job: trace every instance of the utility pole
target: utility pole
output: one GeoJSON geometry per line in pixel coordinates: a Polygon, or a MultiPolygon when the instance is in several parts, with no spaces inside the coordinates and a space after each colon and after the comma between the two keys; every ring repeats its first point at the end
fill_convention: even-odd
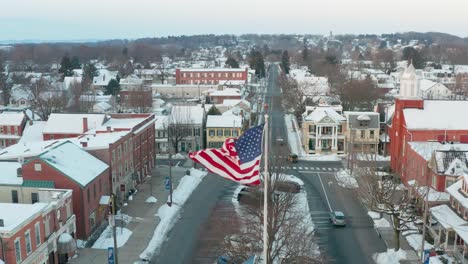
{"type": "Polygon", "coordinates": [[[173,191],[172,176],[172,155],[173,154],[169,153],[169,181],[170,188],[169,201],[167,202],[168,206],[172,207],[172,195],[173,191]]]}
{"type": "Polygon", "coordinates": [[[113,236],[114,250],[114,263],[117,264],[118,264],[118,250],[117,246],[116,227],[115,217],[116,215],[116,201],[115,194],[113,194],[111,195],[112,203],[112,209],[111,207],[112,213],[111,217],[112,229],[113,236]]]}

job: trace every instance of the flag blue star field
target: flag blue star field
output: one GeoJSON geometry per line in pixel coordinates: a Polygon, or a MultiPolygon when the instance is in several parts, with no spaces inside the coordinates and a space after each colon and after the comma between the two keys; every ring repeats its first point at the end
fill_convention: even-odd
{"type": "Polygon", "coordinates": [[[220,150],[218,149],[210,148],[190,153],[189,157],[193,160],[203,165],[210,171],[223,177],[243,184],[256,185],[260,184],[260,162],[262,155],[262,141],[264,125],[263,123],[262,125],[251,128],[245,131],[238,139],[232,138],[227,138],[220,150]]]}

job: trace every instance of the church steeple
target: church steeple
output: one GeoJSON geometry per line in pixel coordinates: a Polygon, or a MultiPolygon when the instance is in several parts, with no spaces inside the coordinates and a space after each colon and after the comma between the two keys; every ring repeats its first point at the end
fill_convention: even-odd
{"type": "Polygon", "coordinates": [[[402,75],[400,79],[400,91],[399,95],[401,96],[408,97],[417,97],[419,94],[419,90],[418,79],[416,74],[416,70],[413,65],[411,60],[411,62],[409,65],[405,70],[402,75]]]}

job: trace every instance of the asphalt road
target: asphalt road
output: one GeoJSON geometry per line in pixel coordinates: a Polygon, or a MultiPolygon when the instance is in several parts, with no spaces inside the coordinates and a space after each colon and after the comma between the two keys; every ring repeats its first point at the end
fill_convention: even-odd
{"type": "Polygon", "coordinates": [[[197,239],[199,236],[203,225],[207,220],[214,206],[219,199],[227,195],[226,193],[230,191],[235,183],[228,181],[221,177],[212,174],[208,174],[194,191],[185,205],[175,226],[169,234],[167,239],[159,251],[151,261],[152,264],[166,264],[170,263],[179,264],[192,263],[192,258],[197,245],[197,239]]]}
{"type": "Polygon", "coordinates": [[[285,164],[285,159],[289,153],[287,145],[287,132],[284,120],[284,112],[281,105],[281,91],[277,82],[278,73],[275,65],[269,68],[269,79],[265,101],[268,105],[268,109],[270,129],[270,155],[274,157],[280,157],[280,159],[273,159],[273,163],[285,168],[285,172],[295,175],[303,180],[307,194],[312,219],[316,226],[316,238],[321,250],[326,256],[329,263],[374,263],[372,257],[373,253],[386,251],[385,245],[374,230],[372,222],[367,213],[358,200],[352,190],[346,189],[337,185],[334,175],[335,172],[343,168],[342,162],[312,161],[300,161],[294,164],[285,164]],[[344,212],[348,219],[348,225],[343,228],[337,228],[332,226],[329,219],[329,210],[336,210],[344,212]],[[276,138],[283,138],[285,142],[282,146],[276,138]]]}

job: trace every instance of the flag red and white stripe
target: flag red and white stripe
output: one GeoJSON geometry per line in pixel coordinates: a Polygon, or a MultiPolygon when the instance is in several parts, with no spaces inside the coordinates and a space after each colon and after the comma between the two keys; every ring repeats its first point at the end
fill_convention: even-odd
{"type": "Polygon", "coordinates": [[[227,179],[248,185],[256,185],[260,184],[260,165],[261,155],[242,165],[235,149],[235,138],[229,138],[224,143],[221,149],[206,149],[188,154],[190,158],[206,167],[210,171],[227,179]]]}

